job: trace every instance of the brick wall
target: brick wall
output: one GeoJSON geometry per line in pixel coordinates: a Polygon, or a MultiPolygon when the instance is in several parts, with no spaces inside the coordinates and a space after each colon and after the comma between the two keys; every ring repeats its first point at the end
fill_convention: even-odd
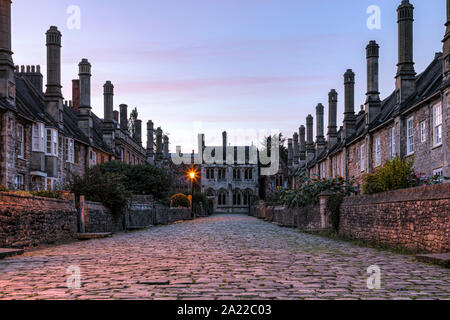
{"type": "Polygon", "coordinates": [[[450,184],[440,185],[399,190],[391,192],[372,195],[358,196],[346,198],[341,206],[339,234],[393,247],[399,247],[426,252],[450,252],[450,184]]]}
{"type": "Polygon", "coordinates": [[[23,248],[72,240],[74,239],[77,232],[77,211],[73,202],[69,201],[19,195],[0,192],[0,247],[23,248]]]}

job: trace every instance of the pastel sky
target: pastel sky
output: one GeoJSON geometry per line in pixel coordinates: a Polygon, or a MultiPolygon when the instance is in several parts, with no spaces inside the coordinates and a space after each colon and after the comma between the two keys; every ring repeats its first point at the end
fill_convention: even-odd
{"type": "MultiPolygon", "coordinates": [[[[376,40],[380,45],[380,90],[383,99],[394,90],[397,55],[397,35],[396,8],[401,0],[166,0],[38,0],[15,0],[13,4],[13,47],[15,64],[41,65],[45,75],[46,50],[45,45],[45,33],[50,25],[57,25],[63,34],[62,63],[63,92],[67,100],[71,99],[71,80],[77,78],[77,66],[81,58],[88,58],[92,65],[92,101],[94,113],[103,117],[102,86],[106,80],[111,80],[115,86],[115,110],[121,102],[128,104],[130,109],[136,107],[144,124],[150,119],[170,135],[172,153],[177,145],[181,145],[184,152],[190,152],[196,145],[196,136],[199,131],[206,133],[206,143],[210,145],[220,143],[222,130],[228,130],[231,142],[238,144],[259,143],[262,137],[255,135],[263,130],[277,129],[290,136],[303,124],[308,113],[315,115],[315,106],[320,102],[328,108],[328,91],[334,88],[339,92],[338,121],[341,125],[343,109],[343,73],[351,67],[356,74],[356,111],[365,100],[366,80],[365,47],[370,40],[376,40]],[[371,4],[381,7],[381,30],[369,30],[365,24],[369,16],[366,11],[371,4]],[[76,4],[81,10],[81,28],[70,30],[67,26],[68,15],[67,8],[76,4]]],[[[417,72],[422,72],[434,57],[435,52],[442,51],[445,17],[445,0],[413,0],[415,11],[415,59],[417,72]]]]}

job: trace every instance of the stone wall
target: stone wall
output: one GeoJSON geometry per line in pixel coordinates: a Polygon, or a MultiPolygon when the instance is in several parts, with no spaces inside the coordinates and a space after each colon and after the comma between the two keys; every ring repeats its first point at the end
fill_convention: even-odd
{"type": "Polygon", "coordinates": [[[304,230],[316,230],[321,228],[320,205],[312,205],[305,207],[288,208],[284,206],[262,203],[257,206],[253,206],[250,211],[250,215],[251,215],[269,222],[274,222],[281,226],[297,228],[304,230]]]}
{"type": "Polygon", "coordinates": [[[109,232],[113,233],[122,231],[125,229],[125,225],[124,214],[117,214],[113,215],[110,209],[107,208],[100,203],[88,201],[84,200],[84,197],[81,197],[80,202],[82,220],[84,223],[84,231],[90,233],[104,233],[109,232]]]}
{"type": "Polygon", "coordinates": [[[25,196],[0,192],[0,247],[17,248],[27,248],[37,246],[41,244],[49,244],[73,240],[77,232],[77,211],[73,201],[60,200],[37,197],[25,196]]]}
{"type": "Polygon", "coordinates": [[[411,189],[404,189],[386,193],[351,197],[346,198],[341,206],[339,231],[341,235],[393,247],[401,247],[413,250],[436,253],[445,252],[450,252],[450,184],[443,184],[434,186],[422,187],[411,189]]]}

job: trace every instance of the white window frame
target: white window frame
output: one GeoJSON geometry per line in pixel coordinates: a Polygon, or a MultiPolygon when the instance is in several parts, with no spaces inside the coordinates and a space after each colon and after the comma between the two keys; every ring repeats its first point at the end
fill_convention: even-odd
{"type": "Polygon", "coordinates": [[[406,137],[407,139],[406,144],[407,152],[407,156],[414,154],[415,147],[414,144],[414,117],[411,117],[407,119],[406,124],[406,137]]]}
{"type": "Polygon", "coordinates": [[[433,177],[437,175],[441,176],[440,177],[440,181],[443,181],[443,168],[441,168],[433,170],[433,177]]]}
{"type": "Polygon", "coordinates": [[[422,143],[426,142],[427,135],[426,134],[426,121],[421,121],[420,124],[420,142],[422,143]]]}
{"type": "Polygon", "coordinates": [[[46,128],[45,136],[46,140],[45,153],[48,156],[53,156],[57,157],[58,155],[58,133],[56,129],[48,128],[46,128]],[[49,138],[50,136],[50,140],[49,142],[49,138]]]}
{"type": "Polygon", "coordinates": [[[91,154],[91,165],[92,167],[96,165],[97,163],[97,155],[95,151],[92,151],[91,154]]]}
{"type": "Polygon", "coordinates": [[[433,106],[433,146],[438,146],[442,144],[442,140],[443,136],[442,132],[443,124],[443,120],[442,116],[443,116],[442,108],[442,104],[439,102],[433,106]]]}
{"type": "Polygon", "coordinates": [[[363,144],[362,146],[361,144],[360,153],[360,164],[361,172],[365,171],[365,144],[363,144]]]}
{"type": "Polygon", "coordinates": [[[396,157],[396,145],[395,126],[391,128],[391,157],[392,159],[396,157]]]}
{"type": "Polygon", "coordinates": [[[376,140],[375,144],[376,156],[376,164],[377,166],[381,165],[381,142],[380,137],[377,137],[376,140]]]}
{"type": "Polygon", "coordinates": [[[32,151],[35,152],[45,152],[45,127],[44,123],[36,122],[38,123],[33,123],[32,128],[32,151]]]}
{"type": "Polygon", "coordinates": [[[65,141],[65,148],[66,162],[71,163],[73,164],[75,161],[74,157],[75,151],[74,139],[70,138],[66,138],[65,141]]]}
{"type": "Polygon", "coordinates": [[[17,174],[15,178],[15,186],[16,190],[20,190],[25,189],[24,184],[24,175],[22,174],[17,174]]]}
{"type": "Polygon", "coordinates": [[[24,127],[21,123],[17,124],[17,135],[18,153],[18,158],[23,159],[24,159],[25,148],[24,143],[24,127]]]}

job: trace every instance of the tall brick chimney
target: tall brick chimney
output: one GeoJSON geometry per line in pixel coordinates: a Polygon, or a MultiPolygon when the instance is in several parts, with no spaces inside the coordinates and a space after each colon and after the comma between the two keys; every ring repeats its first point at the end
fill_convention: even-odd
{"type": "Polygon", "coordinates": [[[398,20],[398,62],[397,66],[398,68],[396,78],[396,88],[398,100],[398,103],[403,103],[415,90],[415,79],[416,73],[414,68],[413,51],[413,32],[414,12],[414,8],[408,0],[403,0],[397,10],[398,20]]]}
{"type": "Polygon", "coordinates": [[[355,131],[356,122],[355,109],[355,73],[349,68],[344,75],[345,97],[344,123],[344,135],[346,139],[350,137],[355,131]]]}
{"type": "Polygon", "coordinates": [[[326,142],[324,136],[324,107],[320,102],[316,107],[316,126],[317,124],[316,131],[316,145],[317,155],[319,155],[326,147],[326,142]]]}
{"type": "Polygon", "coordinates": [[[293,164],[293,140],[294,139],[290,138],[288,140],[288,166],[292,166],[293,164]]]}
{"type": "Polygon", "coordinates": [[[61,88],[61,41],[62,35],[56,26],[51,26],[49,30],[46,33],[47,59],[47,82],[45,96],[46,106],[46,110],[62,127],[63,121],[62,117],[63,99],[61,88]]]}
{"type": "Polygon", "coordinates": [[[113,110],[114,100],[113,102],[114,94],[114,87],[111,81],[106,81],[103,87],[104,91],[104,111],[103,134],[103,138],[106,142],[110,148],[114,149],[114,133],[113,110]]]}
{"type": "Polygon", "coordinates": [[[293,161],[295,166],[298,166],[299,164],[299,135],[296,131],[293,136],[293,161]]]}
{"type": "Polygon", "coordinates": [[[126,104],[122,104],[119,106],[120,110],[120,129],[125,130],[123,131],[128,131],[128,116],[127,111],[128,107],[126,104]]]}
{"type": "Polygon", "coordinates": [[[163,133],[161,127],[158,127],[156,131],[156,159],[159,160],[163,157],[163,133]]]}
{"type": "Polygon", "coordinates": [[[80,83],[79,79],[75,79],[73,80],[72,81],[72,96],[73,106],[74,110],[79,111],[80,101],[80,83]]]}
{"type": "Polygon", "coordinates": [[[79,65],[79,73],[80,95],[80,102],[78,118],[78,124],[80,128],[84,133],[88,137],[92,144],[94,134],[92,117],[91,110],[91,65],[87,59],[82,59],[79,65]]]}
{"type": "Polygon", "coordinates": [[[150,163],[153,161],[154,151],[154,124],[150,119],[147,123],[147,147],[146,149],[147,159],[150,163]]]}
{"type": "Polygon", "coordinates": [[[134,137],[136,142],[140,145],[142,145],[142,120],[138,119],[137,119],[135,123],[135,137],[134,137]]]}
{"type": "Polygon", "coordinates": [[[115,110],[113,112],[113,118],[117,125],[118,123],[119,125],[119,111],[115,110]]]}
{"type": "Polygon", "coordinates": [[[302,165],[306,160],[306,131],[305,126],[301,125],[299,129],[299,140],[300,138],[299,145],[299,155],[300,165],[302,165]]]}
{"type": "Polygon", "coordinates": [[[11,104],[15,106],[15,81],[14,72],[15,68],[12,57],[11,36],[11,0],[0,0],[0,96],[9,100],[11,104]]]}
{"type": "Polygon", "coordinates": [[[306,145],[306,161],[308,162],[314,159],[315,155],[315,147],[313,139],[313,123],[314,119],[313,119],[312,115],[308,115],[306,119],[306,132],[307,136],[306,145]]]}
{"type": "Polygon", "coordinates": [[[366,48],[367,70],[367,88],[365,108],[365,112],[367,116],[367,124],[371,124],[379,114],[381,110],[381,104],[379,88],[379,45],[374,41],[370,41],[366,48]]]}
{"type": "Polygon", "coordinates": [[[337,143],[337,110],[338,94],[335,89],[332,89],[329,93],[329,104],[328,125],[328,131],[327,136],[328,144],[328,148],[330,148],[337,143]]]}
{"type": "Polygon", "coordinates": [[[450,0],[446,1],[447,10],[446,29],[445,35],[443,41],[443,50],[444,72],[444,80],[450,80],[450,0]]]}

